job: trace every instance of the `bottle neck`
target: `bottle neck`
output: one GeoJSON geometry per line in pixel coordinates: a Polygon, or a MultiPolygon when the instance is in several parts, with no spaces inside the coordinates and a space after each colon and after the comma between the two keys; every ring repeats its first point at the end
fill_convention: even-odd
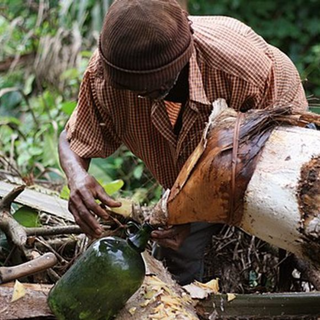
{"type": "Polygon", "coordinates": [[[152,226],[148,223],[144,223],[138,230],[136,233],[132,233],[128,235],[127,240],[127,241],[133,248],[139,252],[143,252],[145,249],[147,245],[149,238],[150,240],[151,232],[154,230],[152,226]]]}

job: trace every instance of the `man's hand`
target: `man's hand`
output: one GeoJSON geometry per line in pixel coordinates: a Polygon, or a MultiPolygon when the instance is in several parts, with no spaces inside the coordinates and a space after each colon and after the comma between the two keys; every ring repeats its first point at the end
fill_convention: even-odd
{"type": "Polygon", "coordinates": [[[161,246],[170,248],[177,251],[190,232],[190,224],[184,224],[182,225],[178,225],[169,227],[163,230],[158,230],[152,231],[151,236],[153,240],[157,242],[161,246]]]}
{"type": "Polygon", "coordinates": [[[94,238],[101,236],[103,230],[95,217],[95,215],[102,218],[108,218],[108,214],[106,212],[95,200],[100,200],[101,203],[109,207],[121,207],[121,202],[116,201],[106,194],[106,193],[102,187],[95,178],[90,175],[85,171],[77,173],[74,177],[69,177],[70,198],[69,199],[69,210],[73,215],[76,222],[86,234],[94,238]]]}
{"type": "Polygon", "coordinates": [[[103,230],[96,219],[95,215],[105,219],[108,215],[99,205],[95,200],[100,200],[101,203],[109,207],[117,207],[121,206],[121,203],[114,200],[108,196],[100,184],[92,176],[87,173],[91,159],[87,158],[82,158],[72,151],[67,137],[66,131],[63,131],[60,136],[59,141],[59,157],[61,166],[67,176],[68,184],[70,191],[69,206],[69,210],[73,215],[76,222],[86,234],[94,238],[101,236],[103,230]]]}

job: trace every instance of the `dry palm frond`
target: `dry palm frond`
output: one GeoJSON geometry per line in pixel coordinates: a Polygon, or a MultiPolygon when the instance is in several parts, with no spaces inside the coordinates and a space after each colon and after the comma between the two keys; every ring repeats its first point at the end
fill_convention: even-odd
{"type": "Polygon", "coordinates": [[[81,49],[82,39],[79,29],[75,23],[72,31],[68,31],[60,27],[54,36],[46,36],[41,39],[39,46],[40,50],[38,52],[34,63],[34,67],[37,77],[40,82],[45,81],[54,85],[61,89],[63,88],[64,84],[63,80],[60,77],[63,72],[69,69],[74,68],[79,64],[79,53],[81,49]]]}

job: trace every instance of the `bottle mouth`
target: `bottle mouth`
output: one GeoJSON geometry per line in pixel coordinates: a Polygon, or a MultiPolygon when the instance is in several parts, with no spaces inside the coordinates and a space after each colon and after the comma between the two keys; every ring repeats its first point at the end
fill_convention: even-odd
{"type": "Polygon", "coordinates": [[[127,239],[127,242],[130,247],[136,251],[140,253],[142,253],[145,249],[146,248],[139,247],[139,246],[134,243],[136,242],[129,240],[131,239],[127,239]]]}
{"type": "Polygon", "coordinates": [[[151,233],[154,229],[150,224],[146,222],[141,226],[133,222],[129,222],[131,223],[128,223],[127,236],[127,240],[128,244],[136,250],[140,252],[144,251],[150,238],[151,233]]]}

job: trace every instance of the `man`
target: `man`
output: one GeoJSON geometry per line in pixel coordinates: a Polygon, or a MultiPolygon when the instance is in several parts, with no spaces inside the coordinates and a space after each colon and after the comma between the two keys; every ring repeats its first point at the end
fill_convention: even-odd
{"type": "MultiPolygon", "coordinates": [[[[212,107],[212,102],[219,98],[224,98],[230,107],[242,112],[252,108],[265,108],[283,105],[292,108],[307,108],[307,103],[297,70],[289,59],[280,51],[267,43],[250,28],[235,19],[224,17],[188,17],[174,0],[116,0],[110,8],[106,16],[100,38],[99,47],[92,57],[81,84],[78,105],[60,138],[59,146],[60,162],[66,174],[70,190],[69,209],[84,232],[93,237],[100,237],[102,230],[95,217],[105,217],[105,213],[95,201],[96,198],[109,207],[116,207],[122,205],[108,196],[94,178],[87,173],[91,158],[109,156],[124,143],[137,157],[141,158],[159,183],[166,189],[171,187],[183,165],[198,143],[212,107]]],[[[154,231],[152,236],[159,246],[158,251],[179,283],[186,284],[196,279],[201,280],[205,247],[217,226],[198,222],[190,225],[174,226],[162,231],[154,231]]]]}

